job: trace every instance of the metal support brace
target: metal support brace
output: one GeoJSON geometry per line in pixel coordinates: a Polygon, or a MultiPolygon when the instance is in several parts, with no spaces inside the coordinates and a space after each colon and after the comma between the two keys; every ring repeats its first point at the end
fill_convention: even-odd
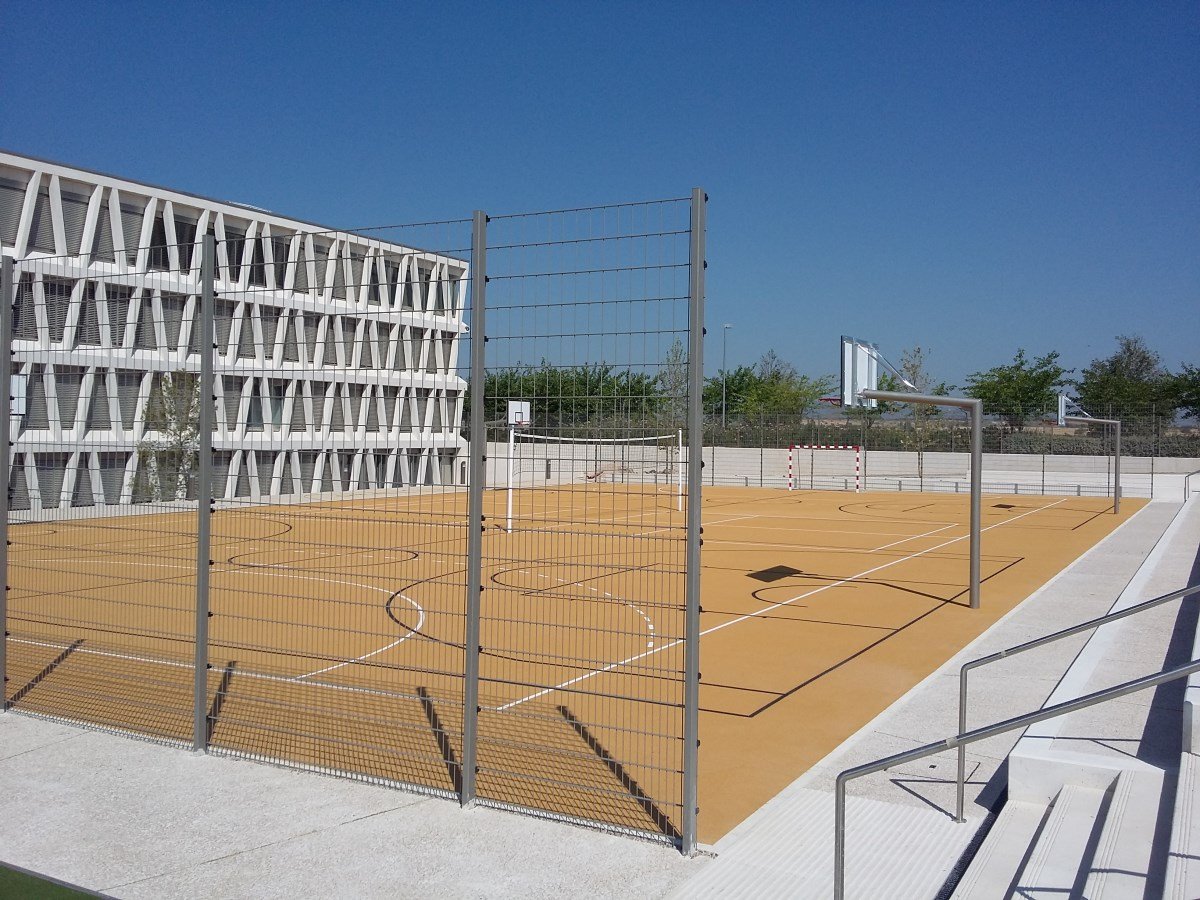
{"type": "Polygon", "coordinates": [[[697,846],[698,786],[698,731],[700,623],[701,507],[703,441],[703,347],[704,333],[706,194],[697,187],[692,193],[690,226],[691,232],[690,252],[687,435],[688,444],[686,529],[687,533],[685,642],[684,665],[683,805],[681,835],[681,851],[687,855],[695,854],[697,846]]]}
{"type": "Polygon", "coordinates": [[[4,387],[0,392],[0,420],[3,424],[4,432],[0,445],[0,471],[5,483],[0,493],[0,713],[8,708],[7,641],[8,637],[7,614],[8,574],[8,526],[11,476],[10,472],[12,431],[11,422],[12,388],[12,365],[11,352],[14,294],[14,261],[12,256],[0,256],[0,383],[4,387]]]}
{"type": "Polygon", "coordinates": [[[981,555],[982,431],[982,400],[871,390],[864,390],[858,395],[864,398],[892,402],[956,407],[967,410],[971,420],[971,472],[969,594],[971,609],[979,609],[980,603],[981,555]]]}
{"type": "Polygon", "coordinates": [[[201,271],[200,324],[201,332],[199,341],[201,365],[199,394],[197,500],[197,541],[195,615],[193,750],[207,751],[209,730],[208,715],[209,704],[208,695],[211,539],[212,495],[211,489],[213,413],[215,404],[213,362],[214,350],[214,293],[216,242],[214,235],[205,234],[201,271]]]}
{"type": "Polygon", "coordinates": [[[487,217],[483,211],[475,211],[473,219],[471,269],[471,319],[470,418],[467,593],[465,605],[463,711],[460,804],[464,807],[473,806],[476,795],[477,747],[478,741],[480,628],[482,580],[483,497],[486,473],[486,427],[484,404],[486,372],[485,336],[486,236],[487,217]]]}
{"type": "Polygon", "coordinates": [[[1064,421],[1083,424],[1100,424],[1113,427],[1114,431],[1114,450],[1113,473],[1114,478],[1113,493],[1113,515],[1119,514],[1120,510],[1121,488],[1121,419],[1106,419],[1083,416],[1064,416],[1064,421]]]}

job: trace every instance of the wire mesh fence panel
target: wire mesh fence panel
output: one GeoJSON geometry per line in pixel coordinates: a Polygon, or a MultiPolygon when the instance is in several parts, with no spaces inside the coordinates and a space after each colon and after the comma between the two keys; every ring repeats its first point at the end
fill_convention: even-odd
{"type": "Polygon", "coordinates": [[[686,199],[489,219],[488,244],[486,378],[471,403],[483,403],[487,445],[479,672],[478,794],[482,799],[677,840],[680,835],[683,806],[686,522],[684,456],[688,408],[690,203],[686,199]]]}
{"type": "Polygon", "coordinates": [[[458,371],[469,354],[466,326],[470,271],[470,221],[351,232],[304,233],[259,227],[226,218],[216,223],[217,262],[214,331],[212,495],[214,499],[209,662],[209,744],[216,750],[451,793],[460,782],[466,534],[465,441],[461,432],[466,383],[458,371]]]}
{"type": "Polygon", "coordinates": [[[701,283],[696,276],[697,198],[506,217],[455,221],[327,233],[248,208],[187,209],[150,198],[144,204],[100,186],[89,203],[76,255],[49,256],[63,242],[54,215],[19,239],[15,271],[4,265],[0,357],[12,364],[6,505],[8,603],[0,599],[7,706],[214,750],[596,823],[694,846],[698,503],[701,283]]]}
{"type": "MultiPolygon", "coordinates": [[[[120,209],[126,221],[90,219],[84,233],[70,232],[58,242],[80,252],[55,257],[32,249],[15,264],[11,314],[10,446],[8,460],[8,576],[6,701],[12,708],[190,743],[193,736],[193,675],[196,568],[198,440],[194,417],[199,405],[199,353],[194,318],[201,290],[199,255],[166,233],[174,224],[168,212],[152,204],[120,209]]],[[[48,192],[34,217],[59,239],[48,192]]]]}

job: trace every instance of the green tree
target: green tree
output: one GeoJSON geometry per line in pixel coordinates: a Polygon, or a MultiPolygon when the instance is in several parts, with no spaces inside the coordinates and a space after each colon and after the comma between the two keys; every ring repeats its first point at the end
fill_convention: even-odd
{"type": "Polygon", "coordinates": [[[678,425],[684,423],[688,409],[688,390],[689,386],[687,353],[681,340],[677,338],[668,350],[654,383],[662,398],[662,412],[670,423],[678,425]]]}
{"type": "Polygon", "coordinates": [[[728,371],[719,371],[716,375],[706,379],[704,390],[704,406],[709,412],[719,415],[721,410],[723,379],[727,416],[735,416],[744,413],[744,399],[752,394],[758,381],[758,377],[753,367],[742,365],[728,371]]]}
{"type": "Polygon", "coordinates": [[[1159,415],[1172,418],[1178,405],[1179,382],[1163,365],[1159,355],[1148,347],[1140,336],[1117,336],[1117,350],[1108,357],[1093,360],[1082,372],[1082,377],[1075,382],[1080,405],[1092,415],[1131,417],[1148,414],[1153,406],[1159,415]]]}
{"type": "MultiPolygon", "coordinates": [[[[948,396],[954,387],[944,382],[935,382],[928,368],[928,350],[918,345],[903,352],[898,367],[903,378],[916,389],[916,393],[937,396],[948,396]]],[[[943,408],[929,404],[887,404],[893,407],[906,411],[910,418],[911,430],[903,436],[902,443],[917,452],[918,475],[923,474],[923,454],[927,444],[928,426],[931,421],[939,419],[943,413],[943,408]]],[[[881,390],[892,390],[896,388],[883,388],[881,379],[881,390]]]]}
{"type": "Polygon", "coordinates": [[[968,396],[983,401],[985,413],[1001,416],[1007,425],[1016,430],[1023,430],[1028,416],[1054,408],[1058,391],[1065,383],[1064,376],[1070,372],[1058,364],[1059,353],[1054,351],[1032,360],[1028,359],[1023,349],[1018,349],[1012,364],[998,366],[969,376],[965,391],[968,396]]]}
{"type": "Polygon", "coordinates": [[[832,389],[834,382],[832,375],[818,378],[798,374],[795,367],[785,361],[773,350],[768,350],[754,368],[755,380],[741,397],[741,412],[752,415],[792,415],[804,418],[812,412],[821,397],[832,389]]]}
{"type": "Polygon", "coordinates": [[[662,413],[664,398],[659,379],[647,373],[630,370],[617,370],[606,364],[556,367],[546,360],[537,366],[519,366],[489,371],[486,376],[484,390],[485,419],[492,424],[506,423],[508,400],[526,400],[532,403],[533,428],[544,429],[602,423],[647,424],[662,413]]]}
{"type": "Polygon", "coordinates": [[[1200,419],[1200,368],[1184,364],[1180,373],[1175,376],[1174,397],[1180,411],[1193,418],[1200,419]]]}
{"type": "Polygon", "coordinates": [[[150,500],[187,500],[190,485],[199,463],[199,442],[200,380],[197,374],[184,371],[174,371],[155,376],[146,407],[143,436],[137,445],[140,475],[150,500]]]}

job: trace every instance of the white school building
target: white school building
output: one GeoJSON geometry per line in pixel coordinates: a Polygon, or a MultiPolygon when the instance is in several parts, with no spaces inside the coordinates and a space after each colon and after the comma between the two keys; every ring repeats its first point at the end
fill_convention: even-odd
{"type": "Polygon", "coordinates": [[[451,484],[462,477],[457,458],[466,451],[460,428],[466,382],[457,374],[466,290],[467,262],[362,235],[338,232],[236,203],[224,202],[0,151],[0,252],[15,259],[13,439],[10,487],[13,509],[46,510],[107,506],[163,498],[148,493],[143,449],[157,439],[146,426],[146,412],[166,373],[199,371],[200,248],[207,233],[216,239],[214,496],[257,499],[391,487],[451,484]]]}

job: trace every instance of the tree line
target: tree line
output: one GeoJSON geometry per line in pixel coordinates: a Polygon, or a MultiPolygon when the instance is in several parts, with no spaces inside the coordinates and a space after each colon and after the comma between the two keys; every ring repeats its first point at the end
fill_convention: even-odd
{"type": "Polygon", "coordinates": [[[1040,357],[1029,358],[1022,348],[1011,363],[975,373],[968,378],[964,393],[983,401],[985,413],[999,416],[1011,429],[1022,430],[1031,414],[1055,409],[1059,393],[1069,389],[1084,412],[1095,417],[1119,416],[1133,410],[1153,411],[1155,417],[1170,420],[1180,414],[1200,419],[1200,368],[1185,363],[1176,373],[1167,369],[1158,353],[1149,348],[1140,336],[1117,336],[1117,349],[1107,357],[1093,359],[1077,377],[1059,364],[1060,354],[1055,351],[1040,357]]]}
{"type": "MultiPolygon", "coordinates": [[[[1022,431],[1030,420],[1056,410],[1059,393],[1072,393],[1084,411],[1095,417],[1137,414],[1171,422],[1180,414],[1200,419],[1200,368],[1186,364],[1172,373],[1141,337],[1121,335],[1113,354],[1092,360],[1078,375],[1061,365],[1057,350],[1036,357],[1019,348],[1011,362],[969,375],[961,389],[966,396],[982,400],[985,413],[1012,430],[1022,431]]],[[[676,341],[659,365],[640,371],[603,364],[560,366],[547,362],[488,371],[485,384],[485,418],[494,424],[506,421],[508,399],[533,400],[533,428],[551,428],[621,421],[650,424],[682,420],[687,410],[687,364],[684,346],[676,341]]],[[[834,375],[806,376],[771,348],[754,365],[740,365],[704,379],[703,402],[706,414],[719,419],[810,418],[822,400],[837,392],[838,380],[834,375]]],[[[896,368],[903,379],[888,371],[880,374],[880,389],[904,392],[905,380],[923,394],[950,395],[960,387],[934,379],[928,368],[929,349],[918,346],[904,351],[896,368]]],[[[918,426],[941,418],[945,412],[933,406],[881,403],[873,408],[843,410],[843,415],[867,428],[891,414],[903,413],[918,426]]]]}

